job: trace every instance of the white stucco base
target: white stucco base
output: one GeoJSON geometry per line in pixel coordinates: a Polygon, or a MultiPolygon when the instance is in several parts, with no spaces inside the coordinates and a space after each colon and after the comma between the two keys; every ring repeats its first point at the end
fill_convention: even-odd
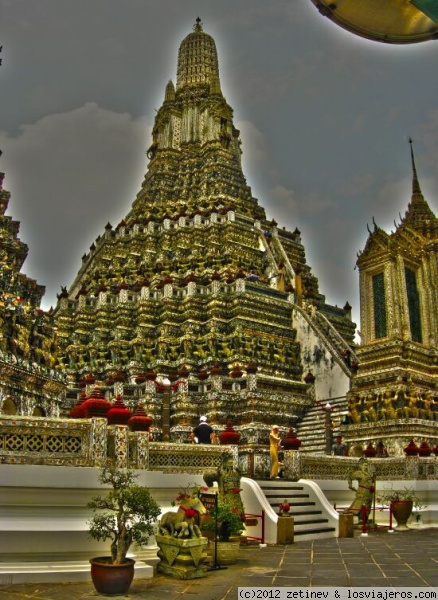
{"type": "MultiPolygon", "coordinates": [[[[0,584],[36,582],[69,582],[89,580],[89,558],[108,554],[108,544],[99,543],[89,538],[87,521],[91,515],[86,506],[90,498],[101,490],[98,479],[100,469],[44,466],[0,465],[0,584]]],[[[161,507],[162,512],[172,509],[171,503],[180,489],[194,483],[203,485],[202,475],[180,474],[164,474],[160,472],[138,471],[140,484],[147,486],[161,507]]],[[[299,485],[305,484],[311,499],[316,501],[337,529],[337,514],[332,505],[348,506],[354,498],[345,481],[322,480],[315,482],[300,480],[299,485]]],[[[277,522],[278,516],[269,505],[257,483],[249,478],[241,478],[242,494],[246,513],[260,514],[263,508],[266,514],[265,527],[265,543],[276,543],[277,522]]],[[[413,484],[426,507],[422,510],[421,526],[438,526],[438,481],[418,481],[413,484]]],[[[152,577],[157,560],[157,548],[153,536],[148,546],[142,549],[134,548],[130,556],[136,559],[136,578],[152,577]]],[[[261,532],[255,527],[247,531],[248,535],[259,536],[261,532]]],[[[386,513],[381,513],[376,520],[383,522],[388,518],[386,513]]],[[[404,487],[409,482],[393,482],[393,487],[404,487]]]]}
{"type": "MultiPolygon", "coordinates": [[[[89,538],[87,522],[91,515],[87,507],[88,500],[101,491],[98,468],[83,468],[19,465],[0,465],[0,584],[33,582],[76,581],[89,580],[90,572],[89,558],[109,554],[109,542],[101,543],[89,538]]],[[[164,512],[171,509],[171,503],[180,489],[192,483],[204,484],[200,475],[166,474],[155,472],[138,471],[138,483],[148,487],[164,512]]],[[[136,559],[135,577],[152,577],[157,560],[157,547],[153,536],[146,548],[133,548],[129,556],[136,559]]]]}

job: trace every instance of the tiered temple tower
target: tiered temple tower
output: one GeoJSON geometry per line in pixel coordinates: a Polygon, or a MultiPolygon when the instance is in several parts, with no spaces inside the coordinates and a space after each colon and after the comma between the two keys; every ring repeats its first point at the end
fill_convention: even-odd
{"type": "Polygon", "coordinates": [[[330,349],[329,369],[337,361],[349,375],[346,359],[352,349],[355,325],[351,322],[349,305],[342,309],[327,305],[308,264],[298,229],[291,233],[266,220],[265,212],[252,195],[241,168],[241,138],[233,122],[233,112],[221,92],[216,46],[197,18],[193,31],[182,41],[179,51],[176,86],[170,80],[166,87],[164,103],[156,115],[146,177],[129,213],[114,229],[109,223],[84,256],[82,266],[70,289],[62,289],[55,312],[58,335],[58,368],[67,374],[72,403],[90,372],[108,396],[123,392],[124,401],[131,407],[141,402],[154,418],[154,438],[182,442],[201,413],[208,413],[210,422],[221,425],[231,416],[244,445],[266,444],[269,427],[275,421],[286,430],[314,399],[303,377],[313,359],[303,362],[292,312],[298,310],[307,327],[320,333],[330,349]]]}
{"type": "MultiPolygon", "coordinates": [[[[59,416],[61,402],[65,387],[61,376],[53,368],[55,364],[55,334],[51,316],[40,309],[40,304],[45,288],[32,279],[20,272],[28,252],[28,246],[18,238],[19,223],[5,214],[10,200],[10,193],[3,189],[4,173],[0,173],[0,368],[0,413],[27,416],[59,416]]],[[[6,443],[15,443],[12,439],[6,443]]]]}
{"type": "Polygon", "coordinates": [[[388,234],[375,224],[357,261],[360,275],[361,325],[362,344],[356,349],[360,367],[353,380],[349,399],[350,417],[354,424],[348,426],[348,434],[359,440],[384,438],[395,446],[403,444],[410,435],[419,442],[424,438],[438,442],[438,395],[437,391],[438,361],[437,347],[438,333],[438,221],[421,192],[411,143],[413,180],[411,201],[405,214],[393,233],[388,234]]]}

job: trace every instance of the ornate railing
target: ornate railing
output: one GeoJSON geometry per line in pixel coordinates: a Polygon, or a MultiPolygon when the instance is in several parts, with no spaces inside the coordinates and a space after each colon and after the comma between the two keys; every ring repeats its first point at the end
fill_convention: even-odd
{"type": "Polygon", "coordinates": [[[0,416],[0,463],[11,464],[101,467],[114,462],[117,466],[160,471],[168,473],[176,472],[199,473],[216,470],[221,466],[223,453],[235,453],[235,448],[228,446],[209,446],[155,442],[149,442],[149,432],[132,432],[125,426],[118,425],[108,426],[106,418],[78,419],[56,419],[0,416]]]}
{"type": "MultiPolygon", "coordinates": [[[[216,445],[209,446],[178,443],[150,442],[148,432],[131,432],[126,425],[108,425],[106,418],[78,419],[51,419],[34,417],[4,416],[0,417],[0,463],[13,464],[100,467],[110,463],[120,466],[168,473],[181,472],[197,474],[215,470],[222,465],[223,454],[232,453],[237,461],[237,447],[216,445]]],[[[351,457],[334,457],[318,454],[301,453],[297,451],[284,451],[284,461],[286,477],[295,479],[328,480],[345,480],[358,459],[351,457]]],[[[422,479],[438,480],[438,457],[401,457],[372,459],[377,478],[381,480],[422,479]]],[[[244,449],[239,460],[243,468],[247,457],[244,449]]],[[[261,454],[267,450],[261,447],[261,454]]]]}
{"type": "MultiPolygon", "coordinates": [[[[300,453],[296,451],[285,451],[284,461],[286,472],[286,476],[296,479],[300,478],[314,480],[347,480],[349,473],[358,462],[358,458],[348,457],[335,457],[317,454],[300,453]]],[[[405,456],[386,458],[374,458],[368,459],[373,465],[377,480],[438,480],[438,458],[433,455],[431,457],[405,456]]]]}

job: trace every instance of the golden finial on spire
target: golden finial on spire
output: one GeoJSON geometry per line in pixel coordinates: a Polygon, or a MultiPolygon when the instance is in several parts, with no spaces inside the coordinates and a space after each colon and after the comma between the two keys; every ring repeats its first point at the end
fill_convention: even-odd
{"type": "Polygon", "coordinates": [[[197,32],[201,32],[203,31],[202,26],[202,22],[200,17],[199,16],[196,18],[196,22],[194,26],[193,27],[193,31],[197,32]]]}

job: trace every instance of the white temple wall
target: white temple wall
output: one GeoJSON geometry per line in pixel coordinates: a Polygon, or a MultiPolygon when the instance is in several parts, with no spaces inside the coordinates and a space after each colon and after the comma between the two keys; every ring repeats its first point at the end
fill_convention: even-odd
{"type": "Polygon", "coordinates": [[[311,371],[315,377],[315,400],[321,402],[326,402],[331,399],[336,398],[345,397],[350,387],[350,378],[342,369],[338,363],[334,358],[329,348],[327,348],[323,340],[315,331],[302,315],[299,311],[294,311],[294,321],[293,325],[297,331],[297,340],[301,346],[301,357],[304,376],[307,372],[311,371]]]}

